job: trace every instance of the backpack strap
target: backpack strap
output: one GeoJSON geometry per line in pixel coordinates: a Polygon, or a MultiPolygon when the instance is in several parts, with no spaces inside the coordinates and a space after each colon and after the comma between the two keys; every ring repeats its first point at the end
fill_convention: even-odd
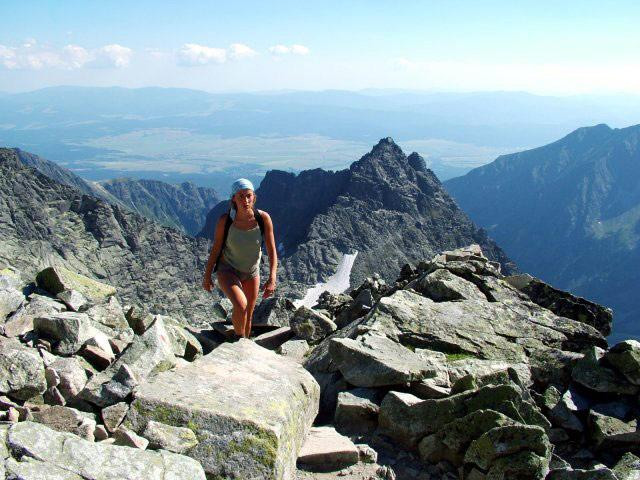
{"type": "Polygon", "coordinates": [[[230,209],[226,214],[222,214],[226,216],[224,227],[223,239],[222,244],[214,265],[213,272],[217,271],[219,261],[223,251],[228,235],[230,227],[234,220],[231,218],[230,209]]]}

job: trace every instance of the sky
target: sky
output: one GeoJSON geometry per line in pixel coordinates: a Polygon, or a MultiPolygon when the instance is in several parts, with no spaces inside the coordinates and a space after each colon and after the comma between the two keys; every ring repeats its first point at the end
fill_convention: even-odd
{"type": "Polygon", "coordinates": [[[523,91],[552,95],[640,93],[640,30],[637,26],[640,10],[640,1],[567,0],[563,1],[461,0],[243,1],[129,1],[1,0],[0,5],[0,92],[18,92],[59,85],[143,87],[147,86],[180,87],[220,92],[386,88],[437,91],[523,91]]]}

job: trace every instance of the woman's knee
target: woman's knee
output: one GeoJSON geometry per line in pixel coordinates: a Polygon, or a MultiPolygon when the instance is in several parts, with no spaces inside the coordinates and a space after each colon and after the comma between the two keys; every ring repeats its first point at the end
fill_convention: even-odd
{"type": "Polygon", "coordinates": [[[248,304],[247,299],[243,297],[235,298],[233,302],[232,300],[233,310],[243,314],[246,314],[248,309],[248,304]]]}

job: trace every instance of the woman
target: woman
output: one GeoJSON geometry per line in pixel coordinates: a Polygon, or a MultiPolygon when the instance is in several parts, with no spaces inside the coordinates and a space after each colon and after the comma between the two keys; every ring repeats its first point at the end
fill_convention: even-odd
{"type": "Polygon", "coordinates": [[[274,293],[276,285],[277,257],[271,218],[268,213],[254,209],[256,198],[253,185],[248,179],[238,179],[232,185],[231,207],[230,212],[221,216],[216,225],[213,244],[205,270],[203,288],[210,292],[213,286],[211,275],[217,262],[217,275],[219,287],[233,304],[232,321],[235,333],[239,337],[250,338],[252,316],[259,290],[259,267],[261,255],[261,236],[264,236],[270,264],[270,275],[263,288],[263,298],[267,298],[274,293]],[[225,240],[225,227],[229,215],[233,218],[225,240]],[[261,232],[258,220],[261,216],[264,232],[261,232]]]}

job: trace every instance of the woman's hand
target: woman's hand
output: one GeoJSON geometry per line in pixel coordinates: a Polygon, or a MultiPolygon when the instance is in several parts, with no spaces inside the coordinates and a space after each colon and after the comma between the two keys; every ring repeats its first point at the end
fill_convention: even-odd
{"type": "Polygon", "coordinates": [[[205,290],[211,293],[214,283],[210,274],[204,276],[203,279],[202,285],[205,290]]]}
{"type": "Polygon", "coordinates": [[[263,294],[263,298],[267,298],[271,296],[274,292],[276,287],[276,282],[275,278],[270,277],[265,284],[263,288],[264,293],[263,294]]]}

